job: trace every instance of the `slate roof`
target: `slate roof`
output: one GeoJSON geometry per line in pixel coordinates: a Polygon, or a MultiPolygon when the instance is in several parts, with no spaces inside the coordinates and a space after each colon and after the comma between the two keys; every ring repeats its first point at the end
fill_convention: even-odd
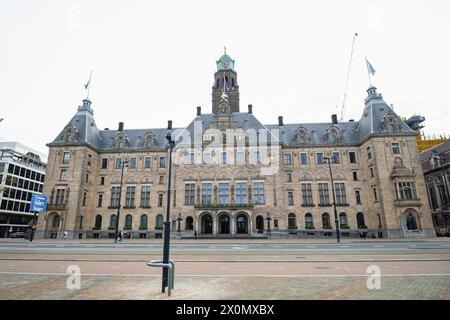
{"type": "MultiPolygon", "coordinates": [[[[365,107],[360,121],[348,122],[340,122],[335,125],[340,131],[340,139],[338,145],[359,144],[370,135],[382,132],[383,120],[388,113],[394,115],[397,123],[401,125],[401,132],[415,134],[389,106],[383,99],[381,94],[376,93],[376,88],[372,87],[367,90],[369,94],[365,102],[365,107]]],[[[265,129],[272,131],[279,130],[279,137],[284,145],[291,145],[296,131],[300,126],[307,130],[310,139],[309,144],[314,145],[329,144],[326,138],[326,134],[332,123],[288,123],[281,126],[274,124],[264,125],[252,114],[240,112],[233,114],[233,119],[244,131],[251,128],[256,130],[265,129]]],[[[101,150],[112,149],[119,130],[99,130],[96,126],[89,100],[83,100],[83,106],[79,107],[77,112],[68,124],[72,124],[78,130],[78,143],[85,143],[101,150]]],[[[121,131],[126,135],[129,149],[139,149],[142,145],[145,134],[150,131],[154,134],[157,148],[165,148],[167,144],[165,137],[167,128],[152,128],[150,129],[128,129],[121,131]]],[[[214,114],[203,114],[198,116],[185,128],[179,128],[178,132],[187,130],[193,138],[195,121],[201,121],[203,130],[209,129],[214,118],[214,114]]],[[[50,145],[63,143],[64,128],[50,145]]]]}

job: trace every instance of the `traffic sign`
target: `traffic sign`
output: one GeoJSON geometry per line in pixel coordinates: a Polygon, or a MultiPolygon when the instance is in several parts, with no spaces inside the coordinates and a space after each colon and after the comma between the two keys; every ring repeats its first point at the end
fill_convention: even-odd
{"type": "Polygon", "coordinates": [[[30,210],[32,212],[45,212],[46,208],[47,202],[48,197],[44,195],[33,194],[32,196],[30,210]]]}

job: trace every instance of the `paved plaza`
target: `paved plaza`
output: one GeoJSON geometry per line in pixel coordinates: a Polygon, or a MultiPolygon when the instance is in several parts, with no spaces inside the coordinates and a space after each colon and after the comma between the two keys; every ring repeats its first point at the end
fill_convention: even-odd
{"type": "Polygon", "coordinates": [[[153,259],[161,259],[162,240],[126,240],[117,244],[107,240],[36,240],[31,243],[24,240],[2,239],[0,243],[0,299],[135,299],[139,300],[170,299],[200,300],[205,299],[252,299],[304,299],[308,300],[341,299],[450,299],[450,239],[428,241],[346,240],[339,244],[329,240],[309,240],[303,241],[289,240],[171,240],[171,258],[176,264],[175,288],[170,298],[161,292],[161,269],[148,267],[146,263],[153,259]],[[73,282],[73,267],[81,272],[79,289],[70,287],[73,282]],[[380,277],[372,270],[379,270],[380,277]]]}

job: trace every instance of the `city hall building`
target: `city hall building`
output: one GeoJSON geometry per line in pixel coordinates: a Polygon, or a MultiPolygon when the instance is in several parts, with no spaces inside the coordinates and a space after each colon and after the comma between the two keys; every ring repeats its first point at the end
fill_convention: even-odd
{"type": "MultiPolygon", "coordinates": [[[[335,237],[338,222],[342,237],[358,236],[360,230],[381,237],[435,237],[422,170],[418,157],[416,133],[409,128],[383,99],[372,85],[367,91],[368,95],[361,107],[360,121],[338,122],[334,114],[327,123],[298,123],[278,117],[274,124],[262,124],[253,113],[252,105],[241,111],[235,61],[225,53],[218,61],[213,83],[211,112],[205,113],[198,106],[195,118],[183,128],[175,128],[169,133],[176,142],[173,152],[172,181],[170,209],[171,230],[174,236],[191,237],[196,233],[199,237],[233,238],[238,237],[335,237]],[[335,221],[334,202],[337,208],[335,221]]],[[[49,152],[44,191],[49,197],[47,211],[39,221],[37,237],[60,238],[65,230],[72,238],[113,238],[116,225],[123,232],[129,232],[135,239],[161,236],[166,215],[169,156],[168,128],[127,129],[121,121],[117,130],[98,129],[90,100],[85,99],[71,120],[49,146],[49,152]],[[119,219],[116,214],[121,203],[119,219]]]]}

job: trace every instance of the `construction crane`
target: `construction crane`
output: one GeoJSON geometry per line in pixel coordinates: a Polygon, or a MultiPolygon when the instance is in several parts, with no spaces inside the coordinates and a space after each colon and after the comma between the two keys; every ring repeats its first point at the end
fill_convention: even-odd
{"type": "Polygon", "coordinates": [[[353,39],[352,47],[351,52],[349,64],[347,74],[346,84],[345,89],[343,101],[341,109],[340,121],[343,121],[344,111],[346,99],[348,91],[349,78],[351,69],[353,55],[356,41],[358,34],[359,33],[355,33],[353,39]]]}

